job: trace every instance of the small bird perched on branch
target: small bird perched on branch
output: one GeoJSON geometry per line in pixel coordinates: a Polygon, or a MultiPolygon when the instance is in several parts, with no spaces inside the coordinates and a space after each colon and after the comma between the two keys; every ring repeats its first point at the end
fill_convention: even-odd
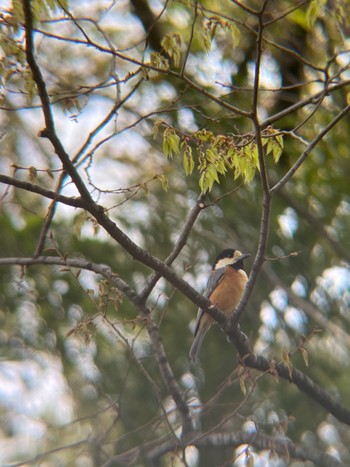
{"type": "MultiPolygon", "coordinates": [[[[224,312],[227,316],[231,316],[239,302],[244,291],[248,278],[243,265],[243,260],[250,256],[249,254],[242,254],[241,251],[233,249],[224,249],[217,257],[213,265],[211,274],[208,281],[206,289],[203,295],[210,300],[212,304],[224,312]]],[[[215,322],[211,316],[199,308],[196,322],[193,342],[189,354],[192,361],[196,361],[204,337],[209,329],[215,322]]]]}

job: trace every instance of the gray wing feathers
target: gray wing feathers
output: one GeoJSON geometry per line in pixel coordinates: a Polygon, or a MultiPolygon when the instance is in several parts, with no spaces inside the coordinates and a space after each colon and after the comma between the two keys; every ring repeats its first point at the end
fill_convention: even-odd
{"type": "Polygon", "coordinates": [[[223,278],[225,268],[219,268],[221,269],[214,270],[210,276],[208,280],[206,289],[204,293],[204,297],[209,298],[212,293],[223,278]]]}
{"type": "MultiPolygon", "coordinates": [[[[226,268],[221,268],[214,271],[213,271],[208,280],[205,292],[204,291],[203,295],[205,298],[209,298],[212,293],[223,278],[224,274],[224,269],[226,268]]],[[[197,332],[198,332],[200,320],[203,313],[204,312],[200,309],[199,308],[197,315],[197,316],[194,335],[196,336],[197,332]]]]}

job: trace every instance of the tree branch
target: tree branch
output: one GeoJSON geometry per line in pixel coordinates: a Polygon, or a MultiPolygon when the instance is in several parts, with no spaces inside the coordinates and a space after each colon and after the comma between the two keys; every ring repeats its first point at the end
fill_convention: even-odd
{"type": "MultiPolygon", "coordinates": [[[[289,368],[282,362],[278,362],[252,353],[245,335],[237,328],[227,327],[227,318],[221,310],[211,306],[210,302],[197,292],[187,283],[172,272],[171,276],[173,285],[196,305],[204,310],[211,316],[225,329],[232,342],[238,351],[242,364],[273,376],[278,376],[294,384],[303,392],[343,423],[350,425],[350,411],[304,373],[294,368],[289,368]]],[[[92,271],[105,277],[121,290],[137,308],[141,307],[149,317],[149,312],[138,295],[118,276],[112,272],[108,266],[100,265],[81,259],[66,259],[58,257],[43,256],[35,258],[0,258],[0,266],[7,265],[24,265],[28,266],[38,264],[56,265],[74,267],[92,271]]],[[[155,334],[152,323],[150,328],[155,344],[162,346],[160,336],[155,334]]],[[[180,397],[179,402],[180,406],[179,412],[186,415],[186,408],[181,408],[183,402],[180,397]]],[[[160,354],[159,364],[163,364],[163,350],[160,354]]],[[[164,367],[162,371],[166,375],[170,368],[164,367]]],[[[167,384],[172,388],[172,375],[167,384]]],[[[168,364],[165,357],[164,363],[168,364]]],[[[173,383],[177,384],[175,378],[173,383]]]]}
{"type": "Polygon", "coordinates": [[[283,458],[310,461],[321,467],[339,467],[343,464],[332,456],[317,449],[304,446],[292,443],[288,437],[273,437],[260,432],[255,433],[239,432],[218,432],[207,434],[203,433],[190,440],[186,443],[175,442],[171,440],[167,441],[159,440],[158,444],[154,441],[144,444],[142,448],[138,447],[125,451],[110,458],[100,467],[111,467],[117,464],[122,466],[130,465],[130,460],[136,461],[141,453],[145,453],[147,459],[151,462],[157,461],[163,456],[178,449],[183,449],[187,446],[193,445],[198,448],[211,446],[220,449],[224,447],[229,447],[235,449],[243,445],[251,446],[261,451],[266,450],[283,458]]]}
{"type": "Polygon", "coordinates": [[[25,190],[29,192],[35,193],[50,199],[55,200],[63,204],[74,207],[85,209],[85,203],[81,198],[64,196],[35,184],[28,182],[16,179],[5,175],[0,174],[0,182],[9,185],[25,190]]]}
{"type": "MultiPolygon", "coordinates": [[[[317,104],[319,100],[324,94],[324,89],[323,91],[318,92],[299,101],[293,105],[267,118],[261,122],[261,127],[265,128],[286,116],[310,104],[316,103],[317,104]]],[[[343,88],[350,85],[350,80],[345,80],[333,85],[332,85],[327,88],[327,95],[328,95],[335,91],[343,88]]]]}
{"type": "Polygon", "coordinates": [[[309,154],[314,148],[333,127],[349,112],[350,108],[350,104],[348,104],[337,116],[333,118],[329,124],[315,137],[288,172],[283,176],[275,186],[271,188],[271,194],[275,193],[282,188],[285,184],[295,173],[302,164],[309,154]]]}
{"type": "MultiPolygon", "coordinates": [[[[175,245],[172,251],[166,259],[164,263],[169,266],[173,263],[185,245],[188,237],[197,218],[200,213],[205,206],[204,203],[205,195],[201,194],[197,200],[195,205],[191,211],[186,221],[175,245]]],[[[147,282],[146,286],[140,295],[143,300],[146,300],[149,295],[158,281],[162,276],[158,273],[154,273],[147,282]]]]}
{"type": "Polygon", "coordinates": [[[187,436],[193,429],[192,422],[189,412],[189,408],[183,396],[180,388],[169,364],[159,332],[158,328],[151,316],[151,312],[137,293],[124,281],[107,266],[103,265],[99,265],[82,259],[67,259],[58,257],[43,256],[32,258],[0,258],[0,265],[24,265],[29,266],[37,264],[43,264],[77,268],[91,271],[101,275],[107,279],[113,284],[135,305],[144,321],[155,352],[155,354],[163,380],[181,415],[183,424],[183,436],[187,436]]]}
{"type": "Polygon", "coordinates": [[[252,268],[243,296],[232,317],[230,326],[235,327],[239,321],[255,285],[259,272],[264,261],[265,254],[268,237],[271,206],[271,196],[267,171],[265,161],[265,157],[261,134],[261,127],[258,114],[259,109],[260,70],[262,54],[263,30],[263,15],[268,2],[264,1],[258,16],[258,32],[256,50],[255,70],[254,79],[252,110],[252,118],[254,129],[254,134],[258,152],[260,180],[263,192],[263,198],[259,238],[259,242],[256,256],[252,268]]]}
{"type": "Polygon", "coordinates": [[[33,15],[31,5],[31,0],[23,0],[23,7],[25,19],[26,55],[27,61],[32,73],[34,81],[38,89],[38,93],[40,98],[46,127],[41,133],[41,136],[49,139],[53,146],[57,155],[61,161],[64,168],[70,176],[83,199],[87,202],[93,203],[91,196],[75,167],[69,157],[56,133],[54,121],[51,109],[51,104],[49,96],[43,76],[34,56],[33,23],[33,15]]]}

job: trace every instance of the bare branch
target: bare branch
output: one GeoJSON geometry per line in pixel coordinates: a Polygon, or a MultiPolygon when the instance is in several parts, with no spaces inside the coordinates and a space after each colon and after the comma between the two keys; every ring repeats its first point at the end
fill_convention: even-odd
{"type": "Polygon", "coordinates": [[[63,204],[74,207],[79,208],[85,208],[85,204],[81,198],[71,197],[64,196],[35,184],[28,182],[16,179],[5,175],[0,174],[0,182],[9,185],[25,190],[29,192],[35,193],[50,199],[55,200],[63,204]]]}

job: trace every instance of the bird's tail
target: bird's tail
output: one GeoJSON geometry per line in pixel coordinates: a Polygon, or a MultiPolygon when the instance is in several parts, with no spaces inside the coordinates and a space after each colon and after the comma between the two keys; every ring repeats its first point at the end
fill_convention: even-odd
{"type": "Polygon", "coordinates": [[[190,359],[194,362],[198,361],[197,360],[197,357],[205,335],[209,328],[209,327],[205,328],[199,328],[196,333],[194,337],[193,342],[190,349],[189,354],[190,359]]]}

